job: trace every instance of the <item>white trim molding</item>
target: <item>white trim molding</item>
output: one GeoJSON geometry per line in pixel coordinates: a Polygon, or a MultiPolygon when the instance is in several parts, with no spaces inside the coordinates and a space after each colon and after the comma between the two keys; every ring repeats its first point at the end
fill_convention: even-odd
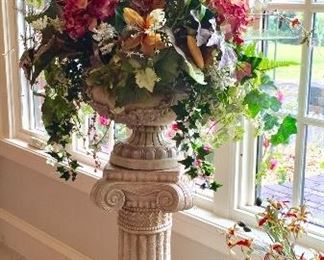
{"type": "Polygon", "coordinates": [[[0,234],[2,243],[11,248],[28,259],[34,260],[38,259],[65,260],[92,260],[92,259],[66,244],[41,230],[31,225],[30,224],[5,210],[0,207],[0,223],[1,229],[0,234]]]}

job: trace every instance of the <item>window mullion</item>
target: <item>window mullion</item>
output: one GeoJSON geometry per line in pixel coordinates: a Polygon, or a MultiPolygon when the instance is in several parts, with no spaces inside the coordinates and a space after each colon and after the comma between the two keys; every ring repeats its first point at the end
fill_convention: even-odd
{"type": "MultiPolygon", "coordinates": [[[[298,111],[297,116],[298,128],[298,132],[296,138],[296,145],[295,158],[294,169],[293,190],[292,205],[298,205],[301,203],[302,197],[304,177],[305,157],[305,152],[306,144],[305,140],[306,136],[306,128],[304,120],[303,120],[307,111],[308,89],[310,74],[310,62],[311,50],[307,44],[304,44],[302,48],[302,54],[300,80],[299,88],[298,93],[298,111]]],[[[312,31],[312,25],[313,15],[310,7],[312,6],[311,0],[306,0],[304,15],[304,28],[308,31],[312,31]]]]}

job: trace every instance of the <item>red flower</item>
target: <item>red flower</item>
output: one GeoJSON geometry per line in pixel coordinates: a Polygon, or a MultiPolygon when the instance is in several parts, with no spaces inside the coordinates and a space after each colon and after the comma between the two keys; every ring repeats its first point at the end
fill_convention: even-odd
{"type": "Polygon", "coordinates": [[[296,17],[290,20],[290,25],[292,28],[296,28],[300,26],[301,24],[300,20],[296,17]]]}
{"type": "Polygon", "coordinates": [[[324,260],[324,255],[322,253],[318,253],[316,260],[324,260]]]}
{"type": "Polygon", "coordinates": [[[243,43],[242,35],[245,31],[248,25],[251,20],[248,16],[248,2],[245,0],[210,0],[209,3],[210,7],[214,9],[217,13],[217,19],[218,23],[222,28],[226,28],[225,31],[225,37],[227,40],[231,40],[235,43],[239,45],[243,43]]]}
{"type": "Polygon", "coordinates": [[[261,227],[262,226],[268,221],[269,217],[267,216],[266,216],[262,218],[258,221],[258,226],[261,227]]]}
{"type": "Polygon", "coordinates": [[[115,13],[115,9],[118,3],[118,0],[66,0],[64,8],[64,14],[65,24],[66,30],[71,38],[77,39],[83,37],[87,31],[92,31],[97,24],[98,20],[104,20],[114,15],[115,13]]]}
{"type": "Polygon", "coordinates": [[[276,252],[279,253],[281,253],[283,250],[283,245],[280,243],[273,243],[275,244],[271,245],[271,249],[276,252]]]}
{"type": "Polygon", "coordinates": [[[177,122],[176,122],[172,124],[171,127],[172,130],[177,132],[178,131],[180,130],[179,126],[177,122]]]}
{"type": "Polygon", "coordinates": [[[288,211],[285,215],[285,216],[295,218],[297,218],[297,216],[296,212],[292,211],[288,211]]]}
{"type": "Polygon", "coordinates": [[[251,248],[252,243],[252,239],[244,239],[240,240],[233,244],[232,247],[237,246],[245,247],[250,248],[251,248]]]}

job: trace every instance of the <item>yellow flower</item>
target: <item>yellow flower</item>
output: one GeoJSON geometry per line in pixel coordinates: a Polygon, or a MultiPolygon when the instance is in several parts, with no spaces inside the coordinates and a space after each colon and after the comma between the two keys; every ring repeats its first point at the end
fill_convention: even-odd
{"type": "Polygon", "coordinates": [[[123,16],[125,21],[129,28],[137,32],[133,35],[129,36],[123,43],[124,50],[129,51],[141,46],[141,50],[145,55],[150,56],[157,50],[164,48],[165,44],[162,42],[161,35],[158,33],[156,31],[164,26],[165,22],[165,12],[161,9],[156,9],[151,12],[145,19],[139,13],[134,10],[130,8],[124,8],[123,16]]]}

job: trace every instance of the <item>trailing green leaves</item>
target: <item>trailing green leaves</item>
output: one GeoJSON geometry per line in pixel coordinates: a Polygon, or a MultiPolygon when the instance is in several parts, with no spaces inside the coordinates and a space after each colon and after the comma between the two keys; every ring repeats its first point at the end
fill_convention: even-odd
{"type": "Polygon", "coordinates": [[[283,119],[283,120],[276,134],[272,135],[270,140],[273,145],[276,145],[288,143],[290,136],[297,133],[297,124],[296,126],[297,121],[295,118],[289,115],[283,119]]]}
{"type": "Polygon", "coordinates": [[[255,89],[250,92],[245,96],[243,104],[247,105],[248,111],[248,115],[254,118],[261,112],[266,111],[264,110],[270,109],[275,112],[278,112],[281,107],[281,103],[279,102],[277,98],[259,90],[255,89]]]}

